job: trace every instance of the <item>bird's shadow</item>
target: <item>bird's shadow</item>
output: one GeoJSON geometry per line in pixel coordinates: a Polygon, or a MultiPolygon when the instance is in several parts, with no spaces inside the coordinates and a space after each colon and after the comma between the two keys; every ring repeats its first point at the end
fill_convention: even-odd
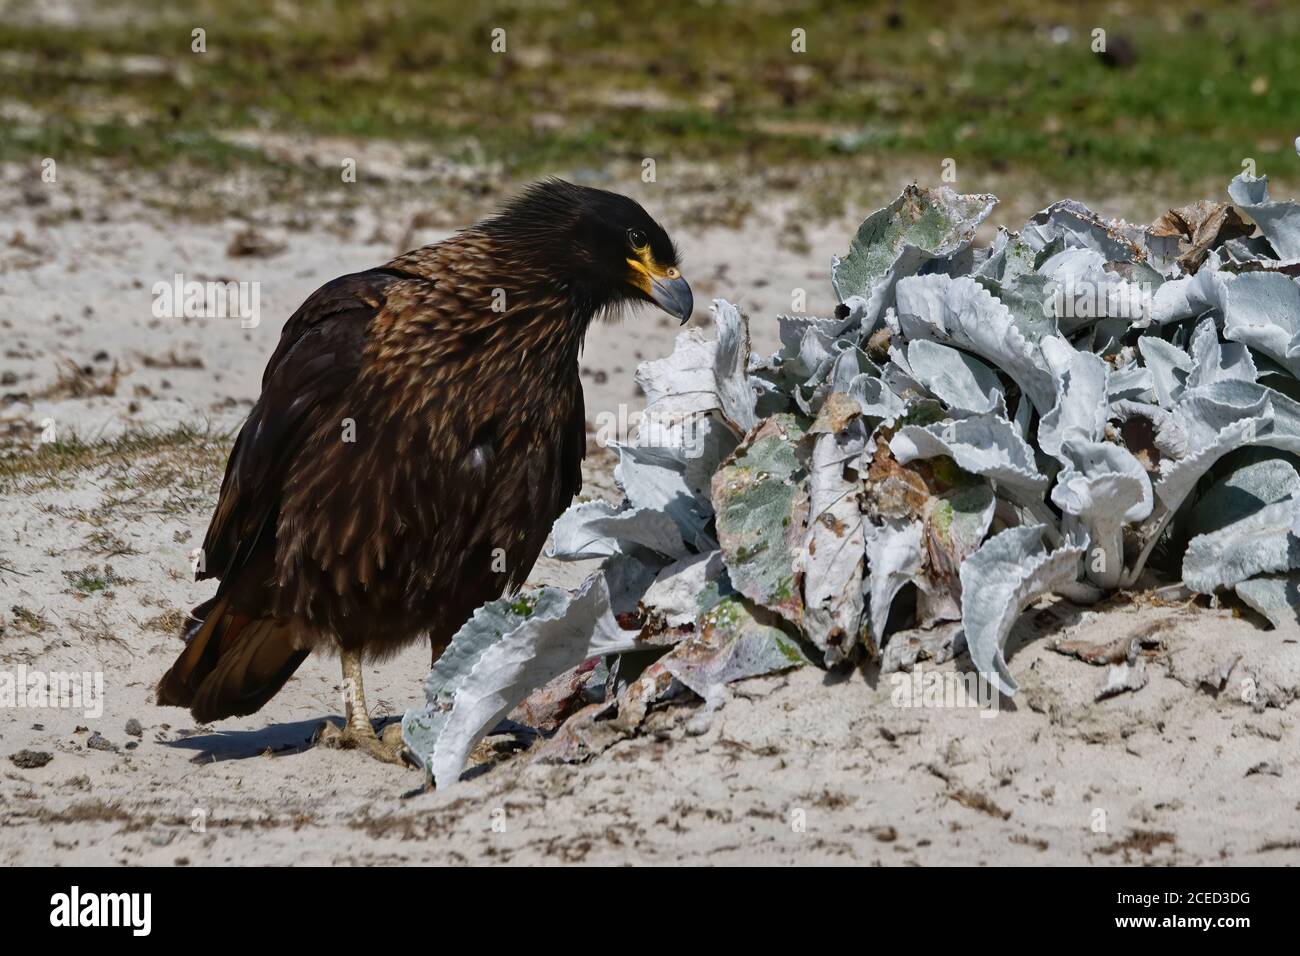
{"type": "MultiPolygon", "coordinates": [[[[303,753],[313,747],[315,735],[322,723],[328,720],[341,727],[344,719],[336,714],[308,720],[274,724],[255,730],[232,730],[197,733],[166,743],[167,747],[197,751],[190,761],[199,764],[266,756],[281,757],[303,753]]],[[[392,716],[375,722],[376,733],[381,733],[388,723],[401,720],[401,716],[392,716]]]]}

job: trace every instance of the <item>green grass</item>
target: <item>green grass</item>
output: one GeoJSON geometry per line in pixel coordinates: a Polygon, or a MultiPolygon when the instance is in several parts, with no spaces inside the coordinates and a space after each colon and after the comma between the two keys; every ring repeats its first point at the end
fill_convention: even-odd
{"type": "Polygon", "coordinates": [[[135,493],[166,490],[182,505],[187,494],[206,490],[208,482],[219,478],[233,442],[233,432],[183,424],[167,429],[139,429],[106,439],[88,439],[73,435],[57,442],[41,443],[25,448],[13,446],[0,455],[0,492],[8,494],[61,487],[92,469],[103,476],[108,491],[135,493]]]}
{"type": "Polygon", "coordinates": [[[102,570],[98,565],[91,565],[81,569],[66,570],[61,573],[75,592],[86,595],[102,592],[111,588],[131,583],[115,573],[111,567],[106,565],[102,570]]]}
{"type": "Polygon", "coordinates": [[[15,621],[30,633],[38,634],[47,630],[52,626],[42,612],[32,610],[19,605],[12,605],[10,610],[15,621]]]}
{"type": "Polygon", "coordinates": [[[668,0],[618,3],[276,3],[236,0],[176,6],[138,1],[96,6],[93,25],[52,27],[19,16],[0,26],[0,98],[35,111],[42,120],[0,119],[0,158],[37,162],[42,157],[97,156],[155,168],[182,161],[217,170],[252,168],[286,177],[319,175],[224,140],[222,131],[265,129],[282,133],[371,137],[425,144],[439,157],[496,160],[512,175],[660,162],[716,160],[735,165],[854,161],[866,155],[935,161],[948,156],[977,170],[1028,171],[1064,186],[1150,174],[1186,182],[1225,177],[1253,156],[1260,171],[1295,176],[1293,140],[1300,127],[1300,6],[1284,3],[1201,3],[1148,11],[1147,5],[1015,0],[991,4],[896,4],[815,0],[753,4],[668,0]],[[1095,27],[1133,45],[1137,61],[1128,69],[1106,67],[1088,48],[1095,27]],[[207,53],[190,52],[190,30],[207,30],[207,53]],[[792,53],[790,34],[795,27],[807,31],[807,53],[792,53]],[[506,29],[507,53],[491,53],[491,30],[506,29]],[[1053,28],[1069,28],[1068,40],[1054,42],[1053,28]]]}

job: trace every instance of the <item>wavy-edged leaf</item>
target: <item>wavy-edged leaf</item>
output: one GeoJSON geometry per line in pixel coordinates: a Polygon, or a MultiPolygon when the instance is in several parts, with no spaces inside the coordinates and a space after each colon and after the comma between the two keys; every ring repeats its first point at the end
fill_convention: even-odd
{"type": "Polygon", "coordinates": [[[1124,564],[1122,531],[1125,524],[1145,520],[1153,510],[1153,490],[1145,469],[1127,449],[1112,443],[1066,439],[1061,448],[1061,456],[1068,466],[1059,474],[1051,498],[1067,517],[1064,525],[1067,535],[1080,530],[1084,535],[1073,535],[1078,540],[1086,539],[1089,549],[1084,571],[1089,580],[1098,587],[1110,589],[1119,585],[1124,564]]]}
{"type": "Polygon", "coordinates": [[[709,550],[717,545],[706,529],[713,513],[710,497],[710,479],[718,465],[736,446],[737,440],[732,430],[708,413],[670,424],[644,419],[632,443],[610,443],[619,456],[614,478],[634,508],[664,511],[679,527],[683,540],[698,550],[709,550]]]}
{"type": "Polygon", "coordinates": [[[1163,504],[1171,511],[1175,510],[1199,480],[1221,457],[1238,448],[1250,443],[1271,420],[1269,415],[1246,416],[1237,421],[1224,426],[1212,439],[1199,445],[1187,456],[1174,462],[1167,462],[1161,471],[1161,475],[1152,488],[1163,504]]]}
{"type": "Polygon", "coordinates": [[[692,623],[703,613],[732,591],[720,549],[701,554],[688,556],[661,569],[641,598],[641,605],[667,627],[676,628],[692,623]]]}
{"type": "Polygon", "coordinates": [[[904,278],[897,286],[897,321],[902,334],[909,339],[928,339],[971,352],[1009,375],[1032,400],[1041,413],[1049,411],[1055,398],[1052,378],[1038,345],[1042,330],[1020,326],[1005,305],[972,279],[964,277],[954,279],[943,274],[904,278]]]}
{"type": "Polygon", "coordinates": [[[998,410],[1005,411],[1005,395],[996,374],[988,365],[971,355],[930,340],[923,339],[910,342],[907,351],[908,367],[919,383],[953,410],[978,414],[998,410]]]}
{"type": "Polygon", "coordinates": [[[1292,497],[1300,499],[1300,475],[1292,464],[1278,453],[1259,449],[1255,460],[1244,463],[1222,477],[1197,497],[1187,519],[1187,535],[1193,536],[1211,533],[1250,515],[1265,506],[1292,497]]]}
{"type": "Polygon", "coordinates": [[[736,307],[721,299],[716,299],[710,307],[718,338],[709,341],[698,329],[688,329],[677,337],[672,354],[666,358],[641,363],[636,372],[636,381],[646,395],[647,403],[643,419],[669,424],[710,411],[719,411],[742,435],[755,424],[755,391],[748,378],[748,366],[750,354],[748,323],[736,307]]]}
{"type": "Polygon", "coordinates": [[[1041,418],[1038,432],[1039,446],[1044,452],[1067,464],[1060,448],[1065,441],[1094,442],[1102,438],[1107,420],[1109,367],[1104,360],[1094,354],[1077,350],[1060,336],[1043,339],[1041,350],[1051,372],[1056,391],[1056,400],[1051,410],[1041,418]]]}
{"type": "Polygon", "coordinates": [[[1194,389],[1220,381],[1239,380],[1253,383],[1257,381],[1258,373],[1246,346],[1231,342],[1226,344],[1220,343],[1215,322],[1208,317],[1199,322],[1193,334],[1191,348],[1192,368],[1186,382],[1186,388],[1194,389]]]}
{"type": "Polygon", "coordinates": [[[1193,361],[1188,354],[1174,345],[1156,336],[1144,336],[1138,339],[1138,348],[1146,367],[1151,374],[1155,397],[1160,406],[1168,409],[1174,406],[1185,387],[1187,378],[1193,367],[1193,361]]]}
{"type": "Polygon", "coordinates": [[[834,355],[829,363],[824,364],[820,371],[795,390],[796,403],[807,416],[815,418],[819,414],[826,399],[832,393],[849,391],[853,380],[865,374],[878,377],[881,371],[867,356],[863,351],[845,340],[837,340],[833,345],[834,355]]]}
{"type": "Polygon", "coordinates": [[[917,582],[924,572],[924,555],[922,538],[923,524],[920,520],[906,520],[888,519],[882,526],[866,525],[868,569],[869,573],[866,583],[869,598],[867,635],[873,653],[878,653],[883,641],[890,608],[895,597],[906,584],[917,582]]]}
{"type": "Polygon", "coordinates": [[[1044,309],[1051,315],[1060,334],[1071,336],[1089,326],[1108,319],[1125,319],[1127,324],[1144,325],[1148,320],[1148,298],[1147,287],[1160,279],[1159,274],[1143,266],[1127,263],[1129,270],[1140,269],[1140,281],[1132,281],[1122,272],[1108,269],[1109,262],[1098,252],[1090,248],[1066,248],[1047,259],[1038,271],[1046,280],[1044,309]]]}
{"type": "MultiPolygon", "coordinates": [[[[1050,314],[1051,278],[1036,271],[1040,263],[1051,256],[1048,250],[1036,250],[1017,233],[1011,233],[1000,227],[991,254],[972,275],[973,279],[990,291],[1008,310],[1015,324],[1030,341],[1036,341],[1044,335],[1057,334],[1057,326],[1050,314]]],[[[1052,251],[1059,247],[1053,243],[1052,251]]]]}
{"type": "Polygon", "coordinates": [[[647,508],[621,508],[605,501],[592,501],[573,505],[557,520],[552,530],[553,543],[547,554],[559,560],[581,560],[635,552],[644,549],[668,559],[682,558],[687,552],[678,525],[664,512],[647,508]]]}
{"type": "Polygon", "coordinates": [[[1151,301],[1148,316],[1151,325],[1158,327],[1199,317],[1212,310],[1223,313],[1228,274],[1219,270],[1217,258],[1212,255],[1206,263],[1195,275],[1165,282],[1155,292],[1151,301]]]}
{"type": "Polygon", "coordinates": [[[863,374],[855,377],[846,391],[858,401],[863,416],[890,423],[906,412],[905,402],[886,385],[883,379],[863,374]]]}
{"type": "Polygon", "coordinates": [[[1195,537],[1189,542],[1183,558],[1183,581],[1186,586],[1201,593],[1213,593],[1217,588],[1231,587],[1260,573],[1283,572],[1300,568],[1300,539],[1295,532],[1300,516],[1300,501],[1288,498],[1260,509],[1249,516],[1211,533],[1195,537]]]}
{"type": "Polygon", "coordinates": [[[1234,204],[1254,221],[1270,244],[1280,260],[1300,260],[1300,205],[1292,201],[1269,201],[1268,196],[1267,177],[1251,178],[1242,173],[1233,179],[1227,191],[1234,204]]]}
{"type": "Polygon", "coordinates": [[[755,412],[756,396],[748,377],[748,367],[751,353],[748,322],[737,307],[722,298],[714,299],[710,310],[717,332],[717,340],[714,367],[718,406],[724,417],[738,427],[741,434],[746,433],[758,423],[755,412]]]}
{"type": "Polygon", "coordinates": [[[1041,501],[1050,480],[1037,470],[1033,452],[1010,422],[996,414],[984,414],[925,426],[905,425],[890,439],[889,448],[901,465],[917,459],[947,455],[964,471],[990,478],[1000,487],[1024,502],[1041,501]]]}
{"type": "Polygon", "coordinates": [[[1003,693],[1014,696],[1018,687],[1004,659],[1004,642],[1021,611],[1039,598],[1075,582],[1083,547],[1068,543],[1048,553],[1044,543],[1047,528],[1043,524],[1010,528],[988,539],[961,567],[963,628],[968,651],[979,672],[1003,693]]]}
{"type": "Polygon", "coordinates": [[[894,287],[901,278],[916,274],[927,262],[956,254],[969,246],[979,225],[990,213],[998,199],[990,195],[959,195],[947,188],[931,189],[912,184],[896,200],[869,216],[862,224],[851,242],[849,255],[832,259],[832,283],[838,299],[843,302],[852,296],[860,296],[866,301],[861,310],[861,328],[869,333],[893,301],[894,287]]]}
{"type": "Polygon", "coordinates": [[[1106,398],[1108,402],[1125,400],[1129,401],[1150,402],[1155,398],[1154,377],[1150,370],[1138,365],[1135,361],[1111,370],[1107,383],[1106,398]]]}
{"type": "Polygon", "coordinates": [[[1284,367],[1293,377],[1300,376],[1300,281],[1279,273],[1255,272],[1232,277],[1228,292],[1224,331],[1225,338],[1258,350],[1284,367]]]}
{"type": "Polygon", "coordinates": [[[456,783],[474,745],[532,691],[590,657],[629,651],[639,646],[635,633],[621,630],[611,612],[605,576],[597,572],[576,593],[550,588],[485,604],[461,627],[426,678],[427,707],[409,710],[402,720],[403,740],[441,789],[456,783]]]}
{"type": "Polygon", "coordinates": [[[1134,239],[1145,236],[1145,229],[1103,219],[1084,204],[1072,199],[1066,199],[1055,202],[1032,217],[1021,234],[1030,245],[1037,250],[1048,248],[1056,240],[1066,249],[1089,249],[1099,252],[1106,262],[1125,261],[1143,261],[1146,257],[1145,249],[1134,239]]]}

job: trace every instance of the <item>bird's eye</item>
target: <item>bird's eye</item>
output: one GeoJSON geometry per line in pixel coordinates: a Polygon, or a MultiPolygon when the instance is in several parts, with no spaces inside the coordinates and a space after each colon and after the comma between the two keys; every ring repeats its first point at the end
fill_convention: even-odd
{"type": "Polygon", "coordinates": [[[633,228],[627,231],[627,236],[630,243],[634,248],[641,248],[646,246],[648,241],[646,234],[641,230],[633,228]]]}

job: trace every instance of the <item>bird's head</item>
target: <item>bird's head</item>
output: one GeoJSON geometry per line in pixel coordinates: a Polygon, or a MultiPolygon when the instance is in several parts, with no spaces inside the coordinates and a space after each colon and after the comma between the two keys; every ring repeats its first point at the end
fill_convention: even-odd
{"type": "Polygon", "coordinates": [[[549,179],[533,184],[507,204],[500,214],[482,224],[482,228],[502,240],[524,250],[541,271],[553,276],[582,298],[593,314],[628,302],[649,301],[685,323],[693,311],[693,295],[679,268],[679,252],[666,232],[636,201],[617,193],[573,184],[557,179],[549,179]]]}

